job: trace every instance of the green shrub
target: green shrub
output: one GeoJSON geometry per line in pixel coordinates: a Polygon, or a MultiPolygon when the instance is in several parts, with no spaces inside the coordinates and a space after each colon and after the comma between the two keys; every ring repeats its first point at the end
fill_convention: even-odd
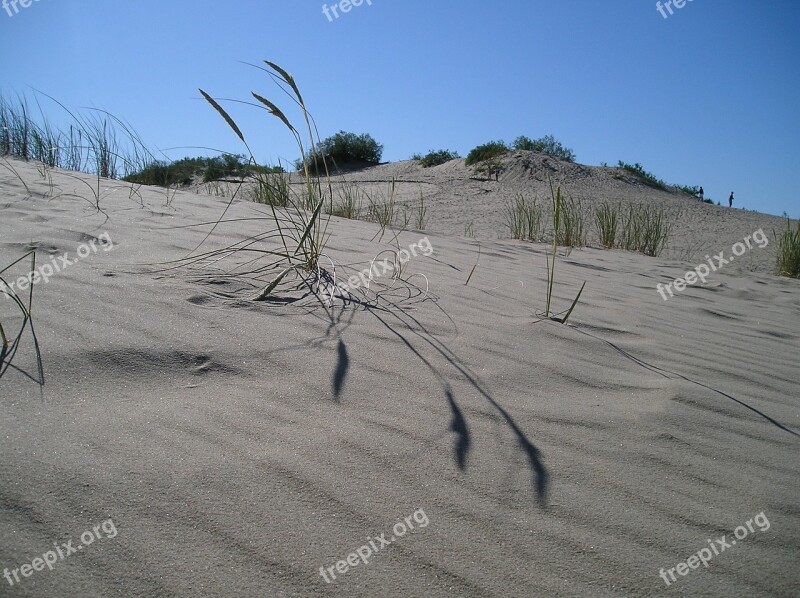
{"type": "Polygon", "coordinates": [[[658,189],[666,190],[667,186],[665,182],[659,179],[651,173],[646,171],[640,163],[636,163],[632,165],[620,160],[618,163],[618,167],[636,176],[640,181],[649,186],[658,189]]]}
{"type": "MultiPolygon", "coordinates": [[[[350,132],[341,131],[317,143],[314,151],[309,151],[304,160],[311,166],[312,170],[316,171],[322,168],[322,158],[331,167],[344,167],[376,165],[380,162],[383,151],[383,145],[378,143],[371,135],[365,133],[360,135],[350,132]]],[[[304,159],[300,158],[295,163],[295,167],[300,171],[304,159]]]]}
{"type": "Polygon", "coordinates": [[[465,166],[470,166],[489,159],[496,158],[507,153],[509,148],[504,141],[493,141],[478,146],[470,151],[465,161],[465,166]]]}
{"type": "Polygon", "coordinates": [[[575,162],[575,154],[571,149],[564,146],[550,134],[534,140],[522,135],[516,139],[513,144],[513,148],[517,150],[523,150],[539,152],[561,159],[571,162],[575,162]]]}
{"type": "Polygon", "coordinates": [[[787,218],[787,229],[778,237],[777,266],[777,275],[797,278],[800,277],[800,221],[797,222],[797,227],[793,230],[791,224],[791,220],[787,218]]]}
{"type": "Polygon", "coordinates": [[[448,150],[441,149],[436,151],[432,150],[428,152],[425,156],[419,154],[415,154],[411,159],[419,161],[421,165],[425,168],[441,165],[452,160],[460,158],[460,156],[457,152],[448,150]]]}

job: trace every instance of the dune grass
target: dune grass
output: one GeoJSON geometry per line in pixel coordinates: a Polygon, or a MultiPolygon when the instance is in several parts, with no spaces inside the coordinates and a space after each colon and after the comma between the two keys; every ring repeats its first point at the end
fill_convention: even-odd
{"type": "Polygon", "coordinates": [[[157,161],[154,154],[144,143],[131,126],[107,112],[99,109],[86,109],[81,113],[74,112],[50,96],[37,92],[34,98],[38,116],[32,111],[28,100],[24,95],[12,98],[0,95],[0,155],[37,161],[47,168],[57,168],[94,175],[96,179],[93,185],[81,178],[72,177],[89,188],[94,198],[93,205],[100,211],[101,187],[100,178],[120,178],[143,169],[157,161]],[[55,103],[68,117],[70,123],[62,129],[57,127],[46,117],[39,101],[39,95],[55,103]]]}
{"type": "Polygon", "coordinates": [[[381,193],[379,199],[367,194],[368,209],[367,207],[368,220],[378,223],[380,227],[380,238],[383,237],[386,228],[391,226],[395,219],[396,207],[395,201],[396,187],[396,180],[394,176],[388,185],[387,193],[381,193]]]}
{"type": "Polygon", "coordinates": [[[595,222],[601,246],[608,249],[613,248],[616,242],[618,228],[619,214],[619,207],[605,203],[598,206],[595,210],[595,222]]]}
{"type": "MultiPolygon", "coordinates": [[[[559,200],[559,226],[554,228],[555,241],[557,245],[565,247],[582,247],[586,245],[586,231],[584,221],[583,208],[581,202],[570,196],[569,199],[564,199],[562,195],[558,192],[559,200]]],[[[558,190],[560,193],[560,186],[558,190]]]]}
{"type": "Polygon", "coordinates": [[[776,271],[779,276],[791,277],[796,278],[800,277],[800,220],[796,224],[796,228],[792,228],[791,220],[787,218],[787,229],[781,232],[780,236],[775,235],[778,243],[776,271]]]}
{"type": "Polygon", "coordinates": [[[526,240],[535,242],[541,240],[543,225],[543,210],[537,203],[536,197],[530,198],[524,194],[518,193],[504,208],[504,217],[511,233],[512,239],[526,240]]]}
{"type": "Polygon", "coordinates": [[[416,214],[415,225],[416,229],[420,230],[424,230],[426,225],[427,206],[425,204],[425,200],[422,191],[420,191],[420,202],[417,208],[416,214]]]}
{"type": "Polygon", "coordinates": [[[344,218],[358,220],[362,215],[364,193],[357,184],[345,182],[337,188],[337,192],[339,199],[338,203],[334,202],[331,207],[330,212],[331,215],[344,218]]]}
{"type": "Polygon", "coordinates": [[[622,211],[621,220],[621,231],[620,248],[627,250],[637,251],[652,257],[659,256],[666,247],[674,222],[667,219],[666,209],[648,205],[635,205],[631,203],[626,211],[622,211]]]}
{"type": "Polygon", "coordinates": [[[289,182],[289,175],[282,172],[262,172],[256,175],[254,183],[249,189],[248,194],[248,198],[254,202],[271,206],[284,208],[290,205],[292,201],[292,193],[289,182]]]}
{"type": "MultiPolygon", "coordinates": [[[[271,61],[264,61],[265,67],[253,65],[267,74],[301,111],[308,141],[308,150],[303,143],[303,137],[280,108],[270,100],[254,92],[250,95],[258,102],[247,104],[264,110],[282,122],[295,139],[302,158],[303,189],[297,192],[288,184],[283,173],[256,171],[256,191],[270,208],[267,216],[256,220],[270,222],[270,227],[262,233],[220,250],[215,250],[181,260],[181,265],[209,259],[216,261],[229,257],[253,253],[256,257],[228,272],[232,276],[251,276],[256,281],[271,278],[259,291],[253,299],[260,300],[268,299],[291,272],[307,283],[309,274],[322,272],[319,262],[326,243],[328,218],[322,218],[323,206],[332,206],[333,194],[325,156],[318,153],[319,135],[294,78],[281,67],[271,61]],[[261,244],[270,240],[280,242],[277,249],[266,248],[261,244]],[[268,264],[254,264],[264,258],[271,260],[268,264]],[[313,174],[317,172],[325,172],[324,179],[313,174]]],[[[246,149],[250,164],[257,164],[245,136],[235,121],[219,102],[201,88],[200,94],[225,121],[246,149]]],[[[235,193],[223,213],[206,236],[201,245],[224,220],[227,211],[235,197],[235,193]]]]}

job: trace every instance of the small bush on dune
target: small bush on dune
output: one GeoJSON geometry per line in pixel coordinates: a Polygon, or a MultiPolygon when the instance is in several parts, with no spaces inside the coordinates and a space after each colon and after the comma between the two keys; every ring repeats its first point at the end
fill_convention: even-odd
{"type": "Polygon", "coordinates": [[[459,155],[456,151],[443,150],[431,150],[424,156],[416,153],[411,159],[419,161],[421,165],[425,168],[437,166],[461,157],[459,155]]]}
{"type": "Polygon", "coordinates": [[[544,153],[557,158],[571,162],[575,162],[575,155],[573,151],[562,144],[551,135],[546,136],[533,140],[525,136],[521,136],[516,139],[513,144],[513,148],[517,150],[524,150],[544,153]]]}
{"type": "Polygon", "coordinates": [[[371,135],[365,133],[360,135],[350,132],[341,131],[317,143],[314,151],[309,152],[307,156],[296,161],[295,166],[298,170],[302,169],[304,161],[311,166],[313,171],[319,171],[322,166],[321,159],[335,167],[362,166],[376,165],[380,162],[383,152],[383,145],[378,143],[371,135]]]}
{"type": "Polygon", "coordinates": [[[504,155],[511,150],[504,141],[493,141],[478,146],[471,150],[467,156],[465,162],[466,167],[477,163],[504,155]]]}

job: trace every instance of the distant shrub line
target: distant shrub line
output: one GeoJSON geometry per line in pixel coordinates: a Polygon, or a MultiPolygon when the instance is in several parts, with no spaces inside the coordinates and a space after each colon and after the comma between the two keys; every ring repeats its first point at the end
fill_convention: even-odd
{"type": "Polygon", "coordinates": [[[260,173],[270,173],[283,172],[283,168],[279,166],[262,166],[246,162],[244,155],[225,154],[215,157],[187,157],[174,162],[154,161],[138,171],[122,178],[126,181],[139,184],[166,187],[170,187],[174,185],[189,185],[198,177],[205,183],[233,177],[242,178],[260,173]]]}

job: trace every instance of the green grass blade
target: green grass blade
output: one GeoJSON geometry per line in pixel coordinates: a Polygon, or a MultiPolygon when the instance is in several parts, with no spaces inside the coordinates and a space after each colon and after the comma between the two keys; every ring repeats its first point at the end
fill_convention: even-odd
{"type": "Polygon", "coordinates": [[[568,319],[577,303],[585,287],[586,282],[585,280],[580,290],[568,311],[562,320],[562,323],[566,324],[568,319]]]}

